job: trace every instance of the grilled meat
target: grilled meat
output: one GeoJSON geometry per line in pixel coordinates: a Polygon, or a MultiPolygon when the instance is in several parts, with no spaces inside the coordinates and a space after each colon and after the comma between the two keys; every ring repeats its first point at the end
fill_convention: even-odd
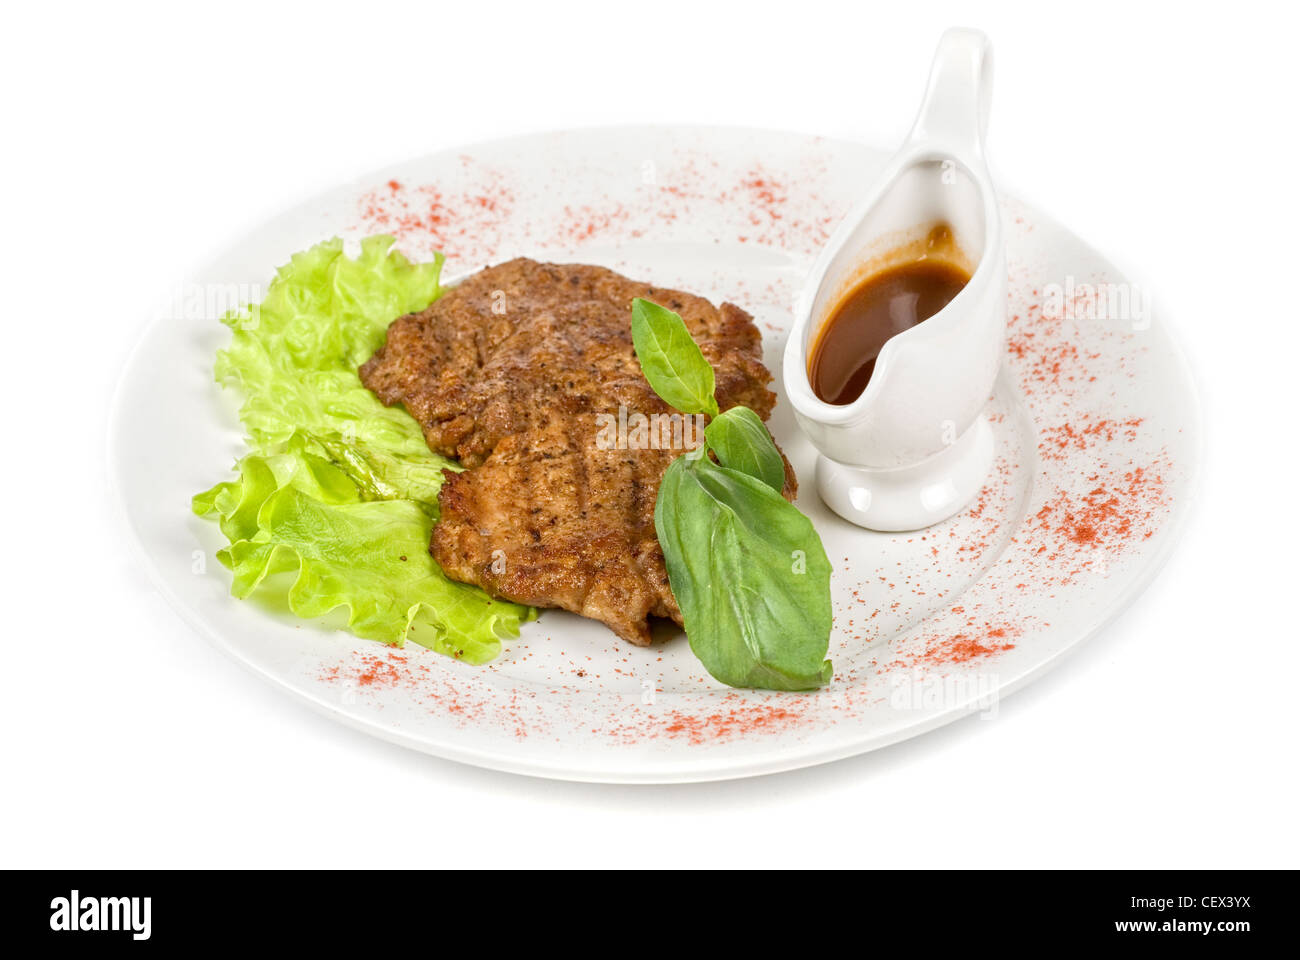
{"type": "MultiPolygon", "coordinates": [[[[660,400],[643,377],[631,340],[630,303],[641,296],[679,313],[715,371],[719,406],[748,405],[766,420],[776,399],[766,386],[772,377],[761,361],[761,337],[749,314],[726,302],[719,309],[698,296],[639,283],[604,268],[516,259],[466,278],[423,312],[399,318],[389,328],[385,345],[360,370],[361,379],[386,404],[402,404],[421,426],[431,450],[458,459],[467,471],[449,474],[439,496],[440,513],[430,550],[447,575],[513,601],[544,607],[559,607],[599,620],[635,645],[650,643],[648,615],[681,620],[654,531],[653,512],[660,479],[671,461],[700,442],[693,418],[682,418],[660,400]],[[648,438],[637,415],[659,428],[648,438]]],[[[787,463],[787,496],[793,496],[795,479],[787,463]]]]}

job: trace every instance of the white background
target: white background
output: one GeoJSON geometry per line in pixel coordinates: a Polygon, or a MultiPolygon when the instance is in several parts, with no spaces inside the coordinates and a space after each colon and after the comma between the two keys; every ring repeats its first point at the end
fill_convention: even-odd
{"type": "Polygon", "coordinates": [[[4,291],[3,520],[4,650],[0,657],[0,867],[445,865],[1298,866],[1296,709],[1300,683],[1297,569],[1298,189],[1295,5],[887,3],[562,3],[259,3],[10,7],[0,39],[4,291]],[[550,128],[644,121],[743,124],[808,131],[891,146],[906,132],[938,33],[958,22],[990,33],[998,60],[990,147],[999,183],[1072,227],[1151,289],[1197,370],[1206,415],[1208,456],[1200,500],[1185,538],[1157,582],[1120,621],[1048,676],[1002,704],[996,720],[968,719],[903,745],[825,767],[749,781],[665,788],[582,786],[484,772],[405,751],[335,725],[262,684],[193,635],[152,590],[124,542],[104,483],[105,408],[121,364],[151,305],[193,266],[275,210],[386,163],[479,139],[550,128]]]}

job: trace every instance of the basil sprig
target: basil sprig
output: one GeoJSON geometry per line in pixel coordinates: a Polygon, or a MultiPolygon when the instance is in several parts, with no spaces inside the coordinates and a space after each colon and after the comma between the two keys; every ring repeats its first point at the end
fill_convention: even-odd
{"type": "Polygon", "coordinates": [[[791,691],[815,689],[829,682],[833,669],[827,655],[832,617],[829,584],[831,566],[812,523],[781,495],[785,478],[784,461],[760,417],[741,405],[719,414],[714,394],[714,374],[678,314],[640,298],[632,306],[632,339],[648,382],[659,396],[683,414],[709,413],[713,418],[705,430],[705,447],[715,455],[682,455],[670,465],[661,482],[655,508],[656,533],[663,550],[670,584],[682,614],[691,649],[715,679],[732,686],[791,691]]]}

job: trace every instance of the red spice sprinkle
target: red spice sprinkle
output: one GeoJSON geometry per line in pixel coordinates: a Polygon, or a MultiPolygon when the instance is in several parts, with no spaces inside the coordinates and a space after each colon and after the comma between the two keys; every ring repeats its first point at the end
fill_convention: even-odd
{"type": "Polygon", "coordinates": [[[698,716],[679,711],[672,711],[668,716],[668,722],[659,728],[668,738],[685,739],[693,744],[734,739],[756,733],[771,733],[785,729],[801,718],[802,713],[789,706],[764,704],[750,704],[716,712],[703,716],[698,716]]]}
{"type": "Polygon", "coordinates": [[[1085,413],[1080,415],[1077,423],[1065,423],[1042,429],[1038,448],[1040,455],[1047,459],[1064,460],[1074,451],[1087,451],[1096,440],[1111,442],[1121,435],[1126,441],[1133,442],[1138,438],[1138,429],[1143,423],[1143,418],[1131,418],[1120,420],[1105,418],[1094,419],[1091,414],[1085,413]]]}

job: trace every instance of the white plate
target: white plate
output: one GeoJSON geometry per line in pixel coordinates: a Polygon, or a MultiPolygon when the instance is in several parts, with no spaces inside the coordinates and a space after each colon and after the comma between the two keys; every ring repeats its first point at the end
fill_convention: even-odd
{"type": "Polygon", "coordinates": [[[886,157],[864,146],[784,133],[723,128],[620,128],[527,136],[421,158],[339,188],[266,223],[202,270],[145,333],[122,377],[111,426],[112,471],[128,519],[159,589],[196,630],[267,679],[344,723],[431,754],[504,770],[569,779],[634,782],[705,780],[768,773],[852,755],[917,735],[991,703],[1035,677],[1111,619],[1146,585],[1171,549],[1189,503],[1198,452],[1196,400],[1182,356],[1161,324],[1148,321],[1140,296],[1109,264],[1064,229],[1018,202],[1005,202],[1011,291],[1008,357],[989,410],[1000,443],[996,471],[975,505],[942,525],[906,536],[867,533],[835,517],[818,501],[812,481],[813,453],[781,400],[770,425],[803,480],[799,506],[813,518],[834,564],[833,683],[812,695],[727,690],[708,678],[679,634],[642,650],[617,640],[602,624],[547,610],[491,666],[474,668],[410,645],[399,651],[229,597],[229,573],[212,559],[224,541],[214,525],[190,513],[190,496],[225,478],[243,450],[233,402],[211,380],[212,361],[227,332],[216,320],[231,295],[255,296],[291,253],[331,236],[395,231],[407,253],[448,252],[447,278],[517,255],[606,265],[638,278],[732,301],[753,312],[764,335],[767,366],[778,375],[792,296],[819,244],[886,157]],[[1074,309],[1059,307],[1056,293],[1069,293],[1074,309]],[[1127,319],[1111,318],[1131,295],[1127,319]]]}

